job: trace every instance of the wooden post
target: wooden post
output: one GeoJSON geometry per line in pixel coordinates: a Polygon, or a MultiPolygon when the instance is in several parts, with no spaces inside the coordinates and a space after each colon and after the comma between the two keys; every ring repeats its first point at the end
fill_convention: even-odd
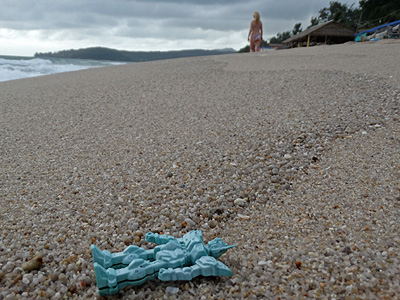
{"type": "Polygon", "coordinates": [[[327,43],[327,34],[325,37],[325,46],[327,43]]]}
{"type": "Polygon", "coordinates": [[[307,42],[307,47],[309,47],[310,41],[310,35],[308,35],[307,42]]]}

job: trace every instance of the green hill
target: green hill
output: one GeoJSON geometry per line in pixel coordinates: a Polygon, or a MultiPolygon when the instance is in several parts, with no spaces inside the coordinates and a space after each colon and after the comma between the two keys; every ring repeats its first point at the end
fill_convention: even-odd
{"type": "Polygon", "coordinates": [[[65,50],[55,52],[39,53],[35,53],[34,57],[43,58],[64,58],[85,59],[102,60],[128,62],[139,62],[157,60],[186,57],[213,55],[235,53],[236,51],[232,49],[210,50],[189,50],[157,52],[146,52],[126,51],[100,47],[94,47],[90,48],[65,50]]]}

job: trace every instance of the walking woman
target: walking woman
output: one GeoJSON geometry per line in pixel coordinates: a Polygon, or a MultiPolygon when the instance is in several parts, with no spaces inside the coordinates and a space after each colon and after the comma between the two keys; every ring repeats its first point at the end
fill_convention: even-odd
{"type": "Polygon", "coordinates": [[[263,31],[262,27],[262,23],[260,20],[260,15],[258,11],[255,11],[253,15],[254,19],[255,20],[252,20],[250,24],[250,28],[248,36],[248,41],[250,41],[250,52],[259,52],[260,50],[260,44],[262,40],[263,31]]]}

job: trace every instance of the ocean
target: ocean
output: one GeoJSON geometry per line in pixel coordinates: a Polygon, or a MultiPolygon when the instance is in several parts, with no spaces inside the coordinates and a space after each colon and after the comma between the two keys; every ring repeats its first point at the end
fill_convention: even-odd
{"type": "Polygon", "coordinates": [[[24,78],[72,71],[107,66],[111,65],[126,64],[123,62],[118,62],[104,61],[80,59],[70,59],[52,58],[46,59],[30,57],[10,56],[0,56],[0,82],[5,81],[24,78]]]}

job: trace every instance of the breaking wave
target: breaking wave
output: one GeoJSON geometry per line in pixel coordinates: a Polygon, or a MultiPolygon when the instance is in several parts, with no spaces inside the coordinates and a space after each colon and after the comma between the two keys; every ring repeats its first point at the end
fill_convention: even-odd
{"type": "Polygon", "coordinates": [[[124,64],[119,62],[98,61],[94,60],[68,59],[48,59],[34,58],[20,57],[0,56],[0,81],[5,81],[30,77],[52,74],[73,71],[105,66],[111,65],[124,64]]]}

